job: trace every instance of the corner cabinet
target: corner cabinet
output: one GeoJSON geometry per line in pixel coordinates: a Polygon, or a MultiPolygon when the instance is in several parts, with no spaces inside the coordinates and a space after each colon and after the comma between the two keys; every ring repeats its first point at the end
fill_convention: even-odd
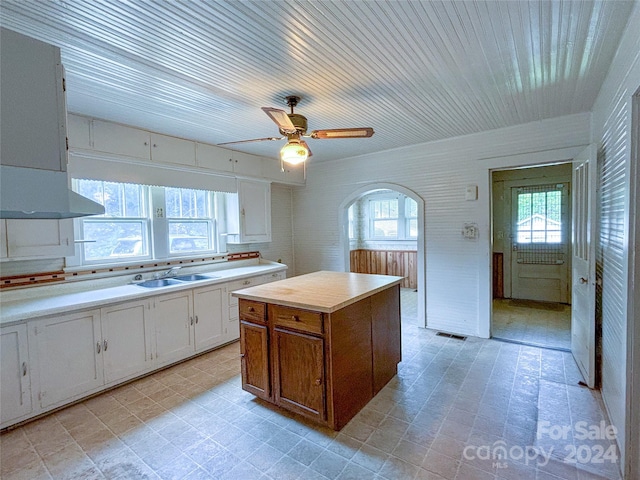
{"type": "Polygon", "coordinates": [[[271,241],[271,186],[269,182],[240,179],[237,182],[238,191],[237,204],[231,202],[228,206],[227,216],[228,226],[227,243],[232,244],[262,243],[271,241]]]}

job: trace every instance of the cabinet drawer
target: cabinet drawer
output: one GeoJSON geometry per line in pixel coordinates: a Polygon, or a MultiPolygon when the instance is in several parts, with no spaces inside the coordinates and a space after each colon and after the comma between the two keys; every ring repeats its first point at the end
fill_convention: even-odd
{"type": "Polygon", "coordinates": [[[264,303],[241,299],[240,298],[239,305],[239,314],[241,320],[253,321],[262,323],[266,323],[266,311],[264,303]]]}
{"type": "Polygon", "coordinates": [[[323,320],[322,313],[314,312],[295,308],[276,305],[270,305],[269,316],[271,322],[276,326],[284,327],[306,332],[319,334],[323,334],[323,320]]]}

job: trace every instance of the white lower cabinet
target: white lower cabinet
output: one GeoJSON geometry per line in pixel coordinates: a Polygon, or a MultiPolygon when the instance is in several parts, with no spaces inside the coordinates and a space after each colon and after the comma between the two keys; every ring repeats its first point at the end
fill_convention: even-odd
{"type": "Polygon", "coordinates": [[[221,284],[199,287],[62,315],[30,320],[26,323],[1,327],[0,359],[1,363],[0,414],[0,428],[4,428],[26,419],[107,388],[239,338],[238,302],[229,293],[233,290],[285,278],[284,271],[221,284]]]}
{"type": "Polygon", "coordinates": [[[153,356],[152,351],[153,331],[150,312],[150,300],[142,300],[101,308],[102,349],[104,370],[104,379],[107,384],[120,380],[133,377],[149,370],[153,367],[153,356]]]}
{"type": "Polygon", "coordinates": [[[153,312],[155,329],[155,355],[157,367],[166,365],[187,357],[195,352],[191,322],[193,322],[192,297],[192,291],[188,290],[159,296],[151,300],[153,312]]]}
{"type": "Polygon", "coordinates": [[[95,390],[104,384],[102,357],[103,346],[100,324],[100,310],[90,310],[32,322],[32,332],[36,343],[35,348],[37,353],[40,407],[44,408],[63,403],[95,390]]]}
{"type": "Polygon", "coordinates": [[[3,327],[0,331],[0,359],[1,365],[0,388],[0,425],[30,414],[32,409],[31,389],[27,334],[27,324],[3,327]]]}
{"type": "Polygon", "coordinates": [[[209,287],[204,287],[193,290],[194,322],[194,339],[196,353],[219,345],[228,341],[226,335],[226,323],[227,316],[225,298],[227,289],[223,286],[217,285],[209,287]]]}

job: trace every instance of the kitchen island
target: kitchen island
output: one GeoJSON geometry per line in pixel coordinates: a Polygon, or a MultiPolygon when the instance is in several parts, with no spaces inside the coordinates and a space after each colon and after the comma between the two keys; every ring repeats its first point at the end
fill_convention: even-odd
{"type": "Polygon", "coordinates": [[[239,297],[242,382],[243,389],[267,401],[338,431],[346,424],[395,376],[401,357],[400,330],[400,299],[399,286],[403,277],[339,272],[320,271],[236,291],[232,295],[239,297]]]}

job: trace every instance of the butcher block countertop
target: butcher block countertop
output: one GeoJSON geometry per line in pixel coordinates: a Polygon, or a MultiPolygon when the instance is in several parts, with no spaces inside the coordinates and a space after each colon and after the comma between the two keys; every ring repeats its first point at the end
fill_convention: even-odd
{"type": "Polygon", "coordinates": [[[327,271],[319,271],[235,291],[231,295],[244,299],[312,310],[324,313],[332,313],[358,301],[402,282],[403,277],[382,275],[327,271]]]}

